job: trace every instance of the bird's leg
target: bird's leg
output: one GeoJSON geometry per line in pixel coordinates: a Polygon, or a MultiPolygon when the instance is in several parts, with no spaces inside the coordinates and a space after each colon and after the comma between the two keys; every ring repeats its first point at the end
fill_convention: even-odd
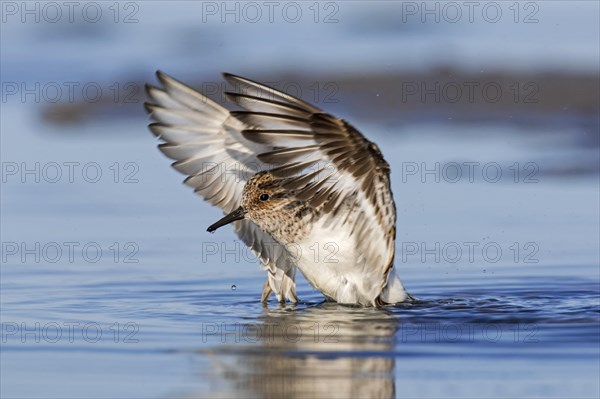
{"type": "Polygon", "coordinates": [[[296,293],[295,286],[296,285],[292,286],[288,294],[289,295],[288,300],[293,304],[299,303],[298,302],[299,300],[296,293]]]}
{"type": "Polygon", "coordinates": [[[296,293],[295,285],[292,279],[292,284],[287,293],[279,292],[274,292],[269,283],[269,275],[264,284],[262,293],[261,298],[261,303],[266,303],[272,293],[275,293],[280,304],[286,304],[286,297],[292,304],[296,304],[299,300],[296,293]]]}
{"type": "Polygon", "coordinates": [[[261,302],[265,303],[269,300],[268,299],[272,292],[272,290],[270,286],[268,276],[267,278],[264,285],[261,297],[261,302]]]}

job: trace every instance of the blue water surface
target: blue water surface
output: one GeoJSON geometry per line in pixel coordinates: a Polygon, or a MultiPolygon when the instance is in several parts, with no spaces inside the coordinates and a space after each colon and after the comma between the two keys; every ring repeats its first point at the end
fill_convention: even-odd
{"type": "MultiPolygon", "coordinates": [[[[14,95],[3,99],[0,122],[2,155],[0,301],[1,309],[0,394],[3,398],[294,397],[521,398],[597,398],[600,393],[600,301],[598,177],[588,166],[598,164],[598,146],[582,139],[598,133],[593,117],[572,114],[567,103],[561,124],[516,124],[482,119],[475,124],[456,120],[382,123],[344,116],[379,145],[390,164],[398,217],[396,269],[417,302],[378,310],[329,304],[300,277],[298,305],[261,304],[259,300],[265,275],[229,227],[210,235],[205,229],[222,215],[193,194],[157,149],[140,101],[124,116],[118,100],[116,111],[67,126],[42,119],[49,98],[14,95]],[[471,179],[464,163],[475,167],[471,179]],[[459,178],[453,166],[462,164],[459,178]]],[[[138,2],[137,23],[22,23],[11,18],[2,24],[2,81],[32,86],[54,82],[99,82],[105,88],[124,79],[150,80],[155,69],[216,80],[220,70],[268,75],[270,71],[364,73],[392,72],[443,64],[466,70],[588,71],[598,69],[597,2],[579,2],[579,7],[539,3],[538,24],[423,23],[383,7],[360,2],[339,3],[338,23],[224,23],[212,16],[204,23],[200,2],[138,2]]],[[[343,100],[334,106],[348,113],[343,100]]],[[[522,117],[540,120],[524,110],[522,117]]]]}

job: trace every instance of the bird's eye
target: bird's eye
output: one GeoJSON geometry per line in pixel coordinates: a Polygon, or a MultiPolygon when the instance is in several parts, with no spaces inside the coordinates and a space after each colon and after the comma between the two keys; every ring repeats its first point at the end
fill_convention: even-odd
{"type": "Polygon", "coordinates": [[[264,193],[260,195],[259,199],[262,201],[267,201],[269,199],[269,195],[265,193],[264,193]]]}

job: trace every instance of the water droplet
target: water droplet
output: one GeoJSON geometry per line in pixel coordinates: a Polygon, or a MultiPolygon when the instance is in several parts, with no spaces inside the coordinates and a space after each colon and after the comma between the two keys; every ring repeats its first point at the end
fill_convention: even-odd
{"type": "Polygon", "coordinates": [[[231,286],[231,290],[236,290],[237,288],[237,287],[235,284],[231,286]]]}

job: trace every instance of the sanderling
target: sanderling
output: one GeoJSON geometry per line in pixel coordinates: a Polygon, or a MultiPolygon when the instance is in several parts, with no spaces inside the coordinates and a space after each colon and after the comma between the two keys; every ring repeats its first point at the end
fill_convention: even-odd
{"type": "Polygon", "coordinates": [[[157,75],[162,87],[146,86],[151,102],[144,105],[155,122],[149,125],[150,130],[164,142],[158,148],[168,157],[176,160],[171,166],[188,176],[184,181],[207,201],[223,210],[226,215],[208,228],[209,233],[231,222],[239,237],[258,257],[267,273],[261,300],[265,302],[273,292],[279,301],[297,302],[295,276],[297,267],[312,285],[330,299],[340,303],[379,306],[401,302],[411,298],[404,288],[394,268],[396,211],[390,185],[390,168],[377,147],[346,121],[335,117],[304,101],[254,81],[230,74],[224,74],[225,80],[236,88],[236,92],[225,92],[226,97],[244,110],[231,111],[186,85],[159,71],[157,75]]]}

